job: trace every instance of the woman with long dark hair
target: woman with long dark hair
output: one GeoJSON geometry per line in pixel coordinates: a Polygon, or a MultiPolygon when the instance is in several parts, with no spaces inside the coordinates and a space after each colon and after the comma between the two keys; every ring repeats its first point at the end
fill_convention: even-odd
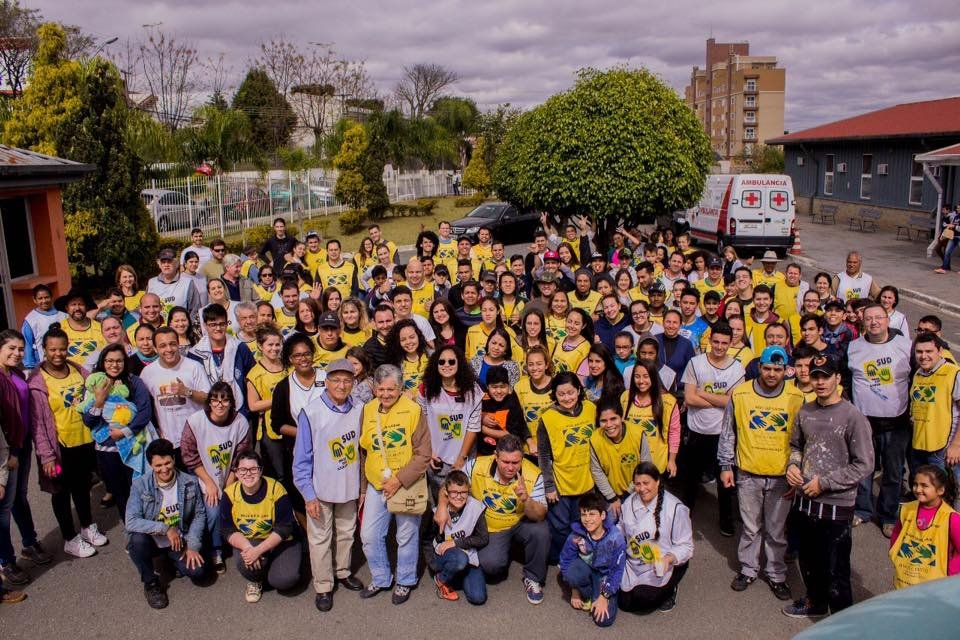
{"type": "Polygon", "coordinates": [[[318,301],[310,297],[298,300],[295,326],[295,330],[300,333],[307,335],[316,342],[316,338],[318,331],[318,320],[321,313],[321,309],[318,301]]]}
{"type": "Polygon", "coordinates": [[[468,329],[466,335],[465,355],[471,359],[483,354],[486,343],[493,330],[504,326],[500,313],[500,306],[495,298],[485,298],[480,301],[480,322],[468,329]]]}
{"type": "Polygon", "coordinates": [[[522,316],[520,326],[520,332],[518,338],[518,342],[522,350],[527,353],[532,346],[539,346],[544,348],[551,354],[556,343],[548,337],[546,329],[546,320],[543,312],[536,308],[526,310],[522,316]]]}
{"type": "Polygon", "coordinates": [[[666,471],[670,477],[676,477],[677,471],[676,459],[680,443],[681,428],[679,408],[673,395],[664,391],[661,385],[656,364],[639,360],[634,366],[630,375],[630,389],[622,394],[621,400],[626,426],[642,430],[647,440],[653,462],[661,472],[666,471]]]}
{"type": "Polygon", "coordinates": [[[623,501],[628,497],[633,486],[632,475],[637,461],[650,461],[650,451],[644,432],[640,429],[628,426],[623,417],[623,410],[619,399],[606,398],[598,405],[596,428],[590,439],[591,453],[591,472],[597,489],[609,503],[609,509],[619,519],[623,501]]]}
{"type": "Polygon", "coordinates": [[[593,342],[593,323],[591,318],[584,310],[573,308],[567,314],[565,325],[565,337],[557,341],[554,346],[552,352],[555,367],[558,372],[568,371],[578,373],[585,362],[590,348],[593,342]]]}
{"type": "Polygon", "coordinates": [[[458,317],[452,304],[445,298],[436,298],[430,306],[429,320],[436,336],[436,345],[454,345],[462,349],[465,344],[466,328],[458,317]]]}
{"type": "Polygon", "coordinates": [[[481,354],[474,357],[470,360],[470,365],[474,372],[481,387],[485,390],[487,373],[491,368],[499,366],[504,368],[507,372],[509,381],[511,386],[516,385],[520,378],[520,367],[514,359],[515,355],[513,340],[512,336],[502,327],[494,328],[487,338],[486,344],[481,354]]]}
{"type": "Polygon", "coordinates": [[[624,390],[623,379],[613,359],[612,355],[607,347],[601,343],[595,343],[590,346],[586,360],[587,372],[582,378],[587,398],[595,403],[599,402],[604,398],[610,397],[619,400],[624,390]]]}
{"type": "Polygon", "coordinates": [[[261,357],[246,375],[246,398],[251,415],[258,417],[256,441],[259,445],[267,466],[267,475],[274,477],[282,475],[283,459],[283,451],[282,434],[274,430],[271,421],[272,398],[277,385],[289,375],[289,370],[282,361],[283,338],[279,330],[271,326],[261,326],[256,332],[258,349],[261,357]]]}
{"type": "Polygon", "coordinates": [[[323,311],[328,311],[337,312],[342,304],[342,296],[339,290],[335,287],[329,287],[324,289],[320,296],[320,306],[323,311]]]}
{"type": "Polygon", "coordinates": [[[423,381],[417,398],[430,429],[432,446],[432,458],[427,472],[434,498],[450,470],[461,469],[472,454],[481,426],[481,402],[484,394],[477,383],[472,369],[467,362],[463,352],[456,346],[447,345],[438,348],[430,358],[423,376],[423,381]]]}
{"type": "Polygon", "coordinates": [[[422,230],[418,235],[415,243],[416,253],[418,258],[428,257],[434,257],[439,244],[439,237],[433,231],[427,230],[422,230]]]}
{"type": "Polygon", "coordinates": [[[403,372],[403,391],[409,398],[415,398],[428,361],[428,346],[426,340],[413,319],[407,318],[397,322],[388,336],[386,346],[386,362],[395,365],[403,372]]]}
{"type": "Polygon", "coordinates": [[[195,346],[198,340],[197,330],[193,323],[190,313],[185,307],[177,306],[171,309],[167,318],[167,326],[172,327],[177,334],[181,353],[185,355],[189,351],[191,347],[195,346]]]}

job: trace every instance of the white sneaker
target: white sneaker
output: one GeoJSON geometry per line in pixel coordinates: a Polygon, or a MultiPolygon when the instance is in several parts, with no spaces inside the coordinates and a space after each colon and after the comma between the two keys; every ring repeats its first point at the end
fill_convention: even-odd
{"type": "Polygon", "coordinates": [[[84,558],[92,556],[97,553],[96,549],[83,539],[82,535],[79,534],[71,540],[65,542],[64,547],[64,553],[80,558],[84,558]]]}
{"type": "Polygon", "coordinates": [[[262,593],[262,583],[252,581],[247,583],[245,591],[245,601],[248,603],[256,603],[260,601],[262,593]]]}
{"type": "Polygon", "coordinates": [[[105,546],[109,542],[107,537],[99,531],[97,523],[93,523],[87,527],[82,529],[80,534],[84,541],[95,547],[105,546]]]}

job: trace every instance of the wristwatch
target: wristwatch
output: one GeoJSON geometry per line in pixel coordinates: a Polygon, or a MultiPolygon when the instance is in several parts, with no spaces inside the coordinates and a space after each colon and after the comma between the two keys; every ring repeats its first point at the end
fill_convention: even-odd
{"type": "Polygon", "coordinates": [[[101,408],[100,408],[93,406],[88,410],[88,413],[92,416],[102,416],[103,410],[102,406],[101,408]]]}

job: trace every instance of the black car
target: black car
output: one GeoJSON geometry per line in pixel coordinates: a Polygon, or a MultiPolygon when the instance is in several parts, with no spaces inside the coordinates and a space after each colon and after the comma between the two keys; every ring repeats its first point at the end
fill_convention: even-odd
{"type": "Polygon", "coordinates": [[[507,244],[513,244],[532,241],[534,232],[540,227],[540,214],[535,210],[521,211],[511,204],[503,202],[490,202],[481,205],[469,213],[466,217],[451,222],[454,238],[466,234],[475,244],[479,229],[484,226],[489,227],[492,231],[494,239],[500,240],[507,244]]]}

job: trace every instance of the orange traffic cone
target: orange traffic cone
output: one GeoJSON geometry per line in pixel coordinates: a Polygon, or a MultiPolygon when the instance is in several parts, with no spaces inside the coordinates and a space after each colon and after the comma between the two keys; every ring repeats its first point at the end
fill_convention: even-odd
{"type": "Polygon", "coordinates": [[[802,255],[802,248],[800,238],[800,233],[798,228],[795,232],[795,241],[793,247],[789,251],[790,254],[795,255],[802,255]]]}

